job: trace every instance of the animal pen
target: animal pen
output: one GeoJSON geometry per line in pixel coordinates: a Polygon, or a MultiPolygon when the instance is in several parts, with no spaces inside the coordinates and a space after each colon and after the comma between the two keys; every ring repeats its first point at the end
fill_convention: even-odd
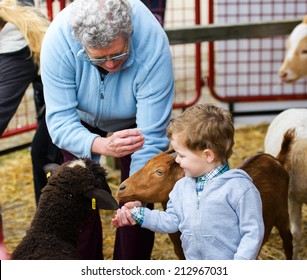
{"type": "Polygon", "coordinates": [[[290,26],[277,25],[275,31],[273,26],[266,25],[265,22],[273,21],[290,20],[297,19],[302,19],[307,13],[307,2],[302,0],[292,1],[273,1],[269,0],[261,1],[211,0],[209,15],[209,23],[227,24],[256,23],[264,22],[265,23],[252,30],[240,31],[242,37],[238,39],[222,40],[209,43],[208,68],[208,87],[212,95],[218,100],[230,104],[230,108],[235,115],[242,114],[252,114],[275,113],[281,112],[270,109],[266,112],[262,105],[261,111],[238,112],[235,108],[236,103],[243,102],[256,102],[302,100],[306,100],[307,96],[307,79],[299,81],[294,84],[282,84],[277,74],[285,53],[285,47],[286,37],[283,32],[288,30],[290,26]],[[212,4],[216,2],[215,6],[212,4]]]}
{"type": "MultiPolygon", "coordinates": [[[[295,84],[283,85],[278,82],[277,72],[283,58],[286,38],[307,12],[307,0],[296,0],[290,1],[256,0],[167,0],[167,5],[165,13],[165,29],[170,41],[174,64],[175,82],[175,98],[173,108],[180,111],[200,101],[214,100],[229,107],[235,115],[254,115],[261,114],[263,110],[252,110],[238,111],[237,106],[243,104],[252,104],[259,101],[266,108],[266,102],[272,101],[278,103],[282,100],[289,104],[284,108],[291,107],[290,100],[301,100],[303,106],[307,97],[307,83],[306,79],[295,84]]],[[[28,89],[19,108],[8,128],[0,139],[0,153],[8,153],[12,148],[3,148],[4,141],[8,141],[13,149],[28,145],[29,137],[22,143],[11,140],[35,131],[36,125],[36,116],[31,88],[28,89]]],[[[35,0],[36,4],[52,19],[58,10],[64,8],[70,1],[58,0],[35,0]]],[[[236,140],[238,147],[233,156],[233,161],[239,161],[247,151],[245,143],[236,140]]],[[[18,208],[22,205],[27,194],[14,200],[11,196],[5,198],[9,202],[5,207],[18,208]]],[[[16,173],[14,179],[17,183],[21,174],[12,165],[11,169],[16,173]]],[[[20,211],[19,217],[25,215],[31,215],[33,209],[20,211]]],[[[242,138],[250,143],[255,143],[255,137],[246,137],[244,133],[242,138]]],[[[160,252],[167,253],[165,248],[167,240],[163,239],[160,252]]],[[[18,165],[27,168],[27,176],[30,177],[31,172],[30,168],[20,163],[20,157],[18,165]]],[[[106,242],[110,237],[108,230],[112,233],[104,224],[106,242]]],[[[3,172],[3,182],[7,181],[6,172],[3,172]]],[[[270,106],[267,111],[275,112],[270,106]]],[[[10,189],[10,195],[16,191],[10,189]]],[[[248,147],[249,152],[255,152],[248,147]]],[[[114,186],[119,186],[115,181],[114,186]]],[[[152,257],[157,259],[157,254],[152,257]]],[[[306,259],[306,254],[302,257],[306,259]]],[[[255,130],[253,127],[248,129],[255,130]]],[[[261,146],[263,141],[260,139],[261,146]]]]}

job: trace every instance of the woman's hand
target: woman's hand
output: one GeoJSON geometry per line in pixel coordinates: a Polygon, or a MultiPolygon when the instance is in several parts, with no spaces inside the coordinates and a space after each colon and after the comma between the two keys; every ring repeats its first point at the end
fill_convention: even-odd
{"type": "Polygon", "coordinates": [[[104,156],[122,157],[126,155],[131,154],[138,150],[143,146],[145,137],[141,134],[141,130],[137,129],[126,129],[124,130],[115,132],[110,136],[105,138],[103,137],[97,137],[94,141],[92,147],[92,152],[97,154],[106,155],[104,156]]]}

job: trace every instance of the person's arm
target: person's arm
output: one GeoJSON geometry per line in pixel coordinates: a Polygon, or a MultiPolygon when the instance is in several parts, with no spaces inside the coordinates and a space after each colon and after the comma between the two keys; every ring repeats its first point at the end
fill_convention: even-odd
{"type": "Polygon", "coordinates": [[[262,214],[262,204],[260,195],[256,188],[250,188],[242,197],[239,202],[236,211],[239,218],[239,223],[240,233],[242,237],[236,253],[233,258],[239,260],[242,259],[256,259],[262,244],[264,233],[264,226],[262,214]]]}
{"type": "Polygon", "coordinates": [[[151,158],[157,154],[168,149],[169,141],[166,135],[166,128],[169,123],[171,115],[174,95],[174,80],[172,59],[168,39],[163,29],[149,10],[139,1],[134,1],[133,18],[134,31],[132,37],[135,55],[135,63],[139,65],[139,69],[135,81],[137,107],[136,116],[137,127],[142,129],[142,132],[145,137],[145,142],[143,147],[132,155],[132,159],[130,171],[130,175],[140,169],[151,158]]]}
{"type": "Polygon", "coordinates": [[[114,219],[112,219],[112,223],[114,227],[131,226],[137,224],[141,225],[140,226],[156,232],[167,233],[173,233],[179,231],[179,226],[180,218],[176,211],[172,200],[178,201],[178,198],[173,190],[170,194],[170,198],[168,202],[166,211],[155,210],[151,210],[145,207],[143,207],[140,201],[129,202],[125,204],[122,208],[117,210],[117,213],[114,219]]]}

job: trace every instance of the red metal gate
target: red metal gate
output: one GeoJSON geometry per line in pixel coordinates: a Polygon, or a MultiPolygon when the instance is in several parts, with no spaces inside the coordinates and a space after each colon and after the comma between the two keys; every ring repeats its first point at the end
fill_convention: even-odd
{"type": "MultiPolygon", "coordinates": [[[[213,96],[220,101],[227,102],[266,101],[284,100],[307,99],[307,79],[303,79],[293,84],[282,84],[277,74],[285,53],[285,44],[287,36],[276,36],[276,37],[257,39],[244,39],[210,42],[209,47],[208,86],[213,96]]],[[[301,18],[307,13],[307,0],[295,0],[291,1],[283,0],[276,1],[268,0],[215,0],[209,0],[209,23],[228,24],[266,21],[301,18]]]]}
{"type": "MultiPolygon", "coordinates": [[[[181,108],[185,108],[191,106],[197,102],[201,95],[201,90],[203,85],[201,63],[202,59],[201,54],[201,45],[199,42],[194,44],[171,45],[172,56],[173,58],[175,81],[175,98],[173,106],[174,109],[181,108]]],[[[165,18],[165,28],[172,28],[188,26],[193,26],[201,24],[201,20],[203,8],[201,5],[204,1],[197,0],[193,1],[187,0],[167,0],[167,6],[165,18]]]]}
{"type": "MultiPolygon", "coordinates": [[[[196,44],[174,45],[171,48],[174,63],[175,85],[175,93],[174,108],[184,108],[192,105],[197,102],[201,94],[202,81],[201,76],[201,47],[199,43],[196,44]]],[[[201,15],[200,0],[190,1],[192,0],[166,0],[167,5],[165,12],[165,27],[189,26],[199,24],[201,15]]],[[[27,91],[19,107],[17,112],[3,135],[0,139],[32,130],[36,128],[36,114],[34,106],[32,89],[30,87],[27,91]]],[[[46,14],[52,20],[58,11],[62,9],[72,1],[68,0],[46,0],[45,2],[41,1],[37,1],[37,6],[43,10],[46,14]]]]}

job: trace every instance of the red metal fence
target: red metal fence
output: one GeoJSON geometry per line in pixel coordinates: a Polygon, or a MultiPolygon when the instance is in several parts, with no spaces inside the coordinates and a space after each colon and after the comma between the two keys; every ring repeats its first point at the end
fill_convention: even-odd
{"type": "MultiPolygon", "coordinates": [[[[173,106],[174,109],[190,107],[197,102],[201,96],[201,90],[203,85],[201,61],[202,62],[201,43],[196,43],[194,44],[185,44],[171,45],[171,49],[174,67],[175,85],[175,98],[173,106]]],[[[167,0],[167,7],[165,17],[165,28],[172,28],[188,26],[193,26],[201,24],[202,17],[204,16],[204,7],[200,5],[206,1],[194,0],[196,1],[182,0],[181,1],[175,0],[167,0]]]]}
{"type": "MultiPolygon", "coordinates": [[[[284,100],[307,99],[307,79],[303,79],[293,84],[282,84],[277,74],[285,53],[285,48],[286,36],[278,36],[274,37],[257,39],[245,39],[209,42],[209,65],[208,86],[213,96],[217,99],[223,102],[236,102],[265,101],[284,100]]],[[[307,14],[307,0],[295,0],[291,1],[285,0],[274,1],[270,0],[209,0],[209,22],[219,24],[230,24],[279,20],[302,18],[307,14]]]]}

